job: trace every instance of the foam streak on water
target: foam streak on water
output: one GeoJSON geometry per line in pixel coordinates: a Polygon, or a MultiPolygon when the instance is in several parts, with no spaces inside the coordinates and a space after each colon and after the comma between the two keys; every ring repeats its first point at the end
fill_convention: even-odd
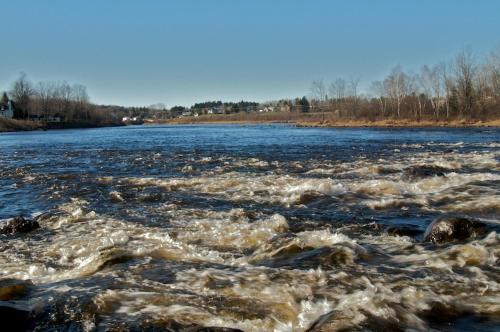
{"type": "Polygon", "coordinates": [[[26,296],[16,299],[16,304],[32,310],[38,329],[114,330],[169,329],[210,326],[257,331],[411,330],[494,330],[500,322],[500,270],[497,265],[500,252],[500,131],[427,129],[423,132],[408,130],[353,130],[303,129],[279,126],[227,127],[223,126],[145,127],[0,135],[0,220],[20,214],[39,216],[40,229],[25,235],[0,235],[0,278],[31,280],[34,284],[26,296]],[[438,245],[422,242],[422,233],[432,220],[450,215],[480,220],[488,224],[488,232],[467,240],[438,245]],[[386,229],[403,225],[416,231],[410,236],[397,236],[386,229]]]}

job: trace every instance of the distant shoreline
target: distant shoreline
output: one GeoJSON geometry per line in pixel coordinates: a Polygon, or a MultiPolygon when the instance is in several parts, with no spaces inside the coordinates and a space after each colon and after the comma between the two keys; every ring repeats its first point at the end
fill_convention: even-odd
{"type": "Polygon", "coordinates": [[[400,128],[443,127],[457,128],[474,127],[500,127],[500,119],[490,120],[476,120],[454,119],[447,121],[421,120],[420,121],[408,119],[380,119],[374,120],[362,119],[358,120],[352,119],[322,119],[323,115],[319,113],[299,114],[270,113],[261,115],[239,115],[235,114],[227,115],[216,115],[208,116],[179,118],[155,121],[148,121],[144,124],[168,124],[172,125],[193,124],[265,124],[280,123],[294,125],[298,127],[325,128],[353,128],[374,127],[389,128],[393,127],[400,128]]]}
{"type": "MultiPolygon", "coordinates": [[[[293,120],[283,120],[265,118],[241,119],[233,119],[229,116],[218,116],[207,118],[181,118],[165,120],[153,120],[145,121],[143,125],[204,125],[211,124],[240,125],[277,124],[287,124],[302,128],[407,128],[463,128],[486,127],[500,127],[500,120],[464,120],[436,121],[424,120],[420,121],[403,119],[365,120],[342,119],[321,121],[293,120]]],[[[71,129],[81,129],[115,127],[126,126],[125,124],[119,123],[98,124],[84,123],[56,123],[45,125],[35,122],[16,120],[0,119],[0,133],[9,132],[34,131],[60,129],[58,130],[71,129]]]]}
{"type": "Polygon", "coordinates": [[[351,127],[355,128],[368,127],[393,128],[413,128],[436,127],[461,128],[474,127],[500,127],[500,120],[478,121],[463,121],[459,120],[445,121],[431,121],[393,120],[358,121],[354,120],[352,121],[347,120],[347,121],[330,122],[322,123],[297,123],[297,126],[302,127],[316,127],[314,128],[322,127],[327,128],[332,127],[344,127],[348,128],[351,127]]]}

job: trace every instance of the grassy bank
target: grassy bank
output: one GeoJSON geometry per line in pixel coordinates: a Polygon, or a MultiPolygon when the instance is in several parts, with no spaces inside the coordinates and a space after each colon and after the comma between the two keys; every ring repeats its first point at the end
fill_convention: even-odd
{"type": "Polygon", "coordinates": [[[448,121],[443,121],[421,120],[421,121],[401,119],[402,120],[395,119],[373,120],[351,120],[345,119],[345,120],[317,122],[298,122],[296,126],[305,127],[389,127],[464,127],[500,127],[500,120],[462,120],[456,119],[448,121]]]}
{"type": "Polygon", "coordinates": [[[289,123],[304,127],[464,127],[489,126],[500,127],[500,119],[485,120],[477,119],[470,120],[462,119],[451,119],[447,121],[427,119],[422,120],[402,119],[358,119],[338,118],[330,113],[301,113],[297,112],[291,113],[275,112],[269,113],[260,113],[217,115],[205,115],[197,117],[185,117],[159,121],[153,123],[182,124],[211,124],[209,123],[230,124],[289,123]]]}
{"type": "Polygon", "coordinates": [[[35,122],[29,121],[18,120],[10,119],[0,118],[0,132],[21,131],[28,131],[40,129],[42,128],[41,124],[35,122]]]}
{"type": "Polygon", "coordinates": [[[40,122],[27,121],[21,120],[10,119],[0,118],[0,132],[26,131],[39,130],[62,129],[70,129],[93,128],[123,126],[124,124],[120,122],[104,122],[100,123],[86,122],[57,122],[45,124],[40,122]]]}

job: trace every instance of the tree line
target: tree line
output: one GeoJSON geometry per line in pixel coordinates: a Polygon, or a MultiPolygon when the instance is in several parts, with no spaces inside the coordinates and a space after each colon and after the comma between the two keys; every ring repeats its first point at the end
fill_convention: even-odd
{"type": "Polygon", "coordinates": [[[14,107],[14,119],[47,122],[54,121],[54,119],[63,123],[97,125],[116,124],[120,123],[123,116],[147,116],[149,109],[142,107],[127,107],[108,105],[98,105],[90,102],[86,87],[81,84],[71,84],[65,81],[43,81],[35,84],[30,81],[25,73],[21,73],[18,79],[13,82],[10,89],[7,93],[3,93],[2,102],[11,101],[14,107]]]}
{"type": "Polygon", "coordinates": [[[470,49],[464,49],[449,62],[441,62],[431,66],[424,65],[417,73],[405,72],[400,65],[394,67],[384,79],[372,82],[370,89],[370,94],[360,95],[358,91],[359,79],[351,79],[337,78],[327,86],[322,79],[313,81],[310,88],[311,96],[311,110],[335,112],[338,117],[357,118],[394,118],[438,120],[459,119],[485,119],[498,118],[500,114],[500,52],[492,52],[482,64],[478,62],[470,49]]]}
{"type": "Polygon", "coordinates": [[[189,108],[177,105],[168,110],[164,104],[160,103],[145,107],[126,107],[110,105],[97,105],[90,102],[86,87],[80,84],[70,84],[66,82],[40,82],[34,85],[24,73],[12,84],[10,91],[1,98],[0,103],[5,103],[8,98],[14,105],[14,117],[18,119],[45,121],[52,117],[59,117],[63,122],[76,123],[92,123],[96,124],[119,123],[124,116],[161,119],[175,117],[186,111],[192,111],[198,114],[207,114],[216,109],[225,114],[248,112],[274,111],[287,112],[330,112],[332,117],[360,119],[375,119],[396,118],[417,120],[496,119],[500,117],[500,50],[491,53],[480,63],[470,49],[464,49],[449,61],[423,66],[416,72],[405,71],[400,65],[396,66],[382,79],[371,83],[368,93],[359,94],[359,78],[347,79],[340,77],[327,84],[322,80],[313,81],[310,88],[310,99],[305,97],[260,103],[248,101],[233,102],[209,101],[195,104],[189,108]]]}

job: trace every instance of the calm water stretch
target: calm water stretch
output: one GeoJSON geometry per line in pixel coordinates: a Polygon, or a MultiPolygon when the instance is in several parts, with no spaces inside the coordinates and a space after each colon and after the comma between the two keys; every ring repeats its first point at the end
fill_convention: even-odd
{"type": "Polygon", "coordinates": [[[497,331],[500,323],[500,237],[498,230],[500,210],[500,129],[308,129],[274,126],[217,126],[135,127],[0,134],[0,224],[17,215],[38,219],[40,228],[26,234],[0,234],[0,278],[32,280],[28,293],[15,300],[16,305],[32,312],[38,330],[180,330],[201,331],[201,327],[226,327],[245,331],[430,330],[458,331],[467,330],[497,331]],[[489,230],[477,237],[438,244],[423,241],[425,228],[436,218],[456,216],[482,221],[489,230]]]}

